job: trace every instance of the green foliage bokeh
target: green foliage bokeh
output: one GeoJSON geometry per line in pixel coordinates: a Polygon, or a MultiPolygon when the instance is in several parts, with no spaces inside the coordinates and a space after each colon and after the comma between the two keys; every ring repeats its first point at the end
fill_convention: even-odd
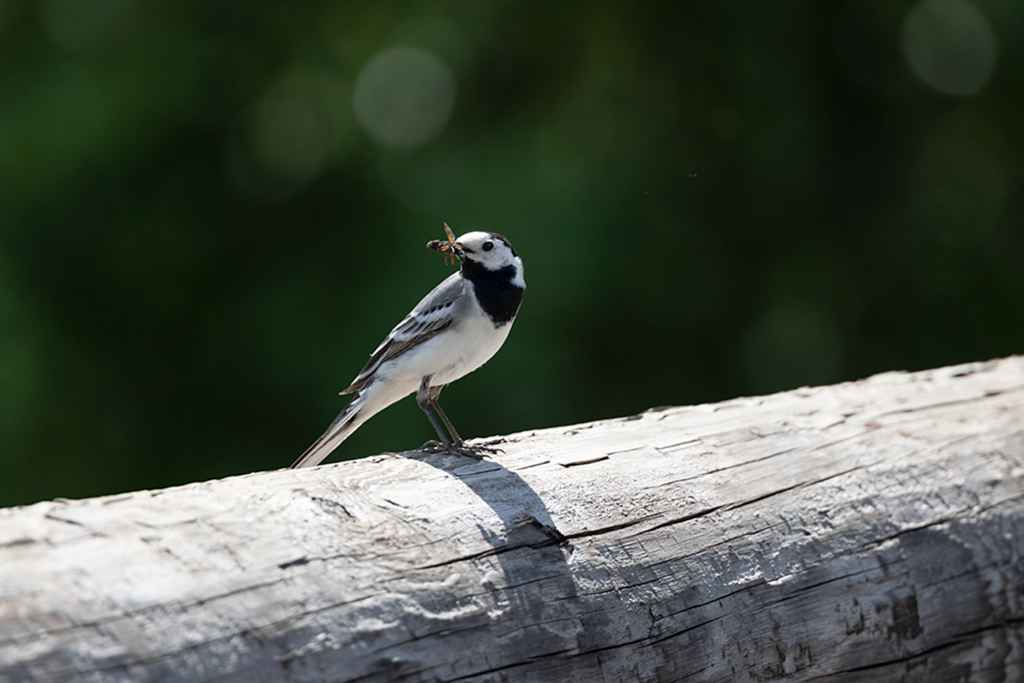
{"type": "MultiPolygon", "coordinates": [[[[560,3],[546,8],[518,3],[146,3],[141,0],[2,0],[0,15],[0,505],[163,486],[287,465],[345,404],[337,395],[386,332],[447,270],[423,245],[446,219],[460,232],[479,227],[506,233],[526,261],[527,297],[509,343],[489,365],[445,392],[443,403],[464,435],[490,435],[634,413],[656,405],[695,403],[856,378],[887,369],[917,369],[1020,352],[1024,342],[1021,207],[1024,22],[1011,2],[681,3],[560,3]]],[[[365,425],[334,458],[411,448],[433,435],[412,401],[404,401],[365,425]]]]}

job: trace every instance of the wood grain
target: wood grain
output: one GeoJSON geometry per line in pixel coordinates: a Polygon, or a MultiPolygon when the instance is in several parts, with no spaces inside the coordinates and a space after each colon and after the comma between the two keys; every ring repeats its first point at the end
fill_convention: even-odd
{"type": "Polygon", "coordinates": [[[168,489],[77,501],[54,501],[0,511],[0,681],[666,681],[1020,681],[1024,671],[1024,359],[1012,358],[912,374],[890,373],[859,382],[699,406],[662,409],[631,417],[513,435],[500,439],[504,454],[479,462],[449,455],[389,454],[307,470],[266,472],[168,489]]]}

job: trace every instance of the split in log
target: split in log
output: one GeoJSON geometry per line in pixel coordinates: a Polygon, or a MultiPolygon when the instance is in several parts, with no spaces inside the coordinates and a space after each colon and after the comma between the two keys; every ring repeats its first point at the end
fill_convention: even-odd
{"type": "Polygon", "coordinates": [[[504,454],[479,462],[451,455],[391,454],[305,470],[285,470],[90,500],[51,502],[0,511],[0,681],[579,681],[1021,681],[1024,670],[1024,359],[1013,358],[913,374],[892,373],[857,382],[700,406],[654,410],[634,417],[514,435],[500,440],[504,454]]]}

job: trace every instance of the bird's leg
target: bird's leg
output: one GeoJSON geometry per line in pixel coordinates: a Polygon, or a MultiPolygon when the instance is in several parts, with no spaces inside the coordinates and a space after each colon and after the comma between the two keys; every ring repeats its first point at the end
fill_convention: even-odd
{"type": "Polygon", "coordinates": [[[423,379],[417,392],[416,397],[417,404],[427,417],[438,436],[442,447],[447,448],[452,445],[451,439],[445,430],[444,426],[440,421],[433,408],[433,403],[430,398],[429,387],[430,376],[423,379]]]}
{"type": "Polygon", "coordinates": [[[429,388],[428,395],[431,405],[435,412],[442,422],[447,431],[453,445],[460,446],[463,444],[463,440],[451,421],[441,407],[438,400],[444,385],[429,388]]]}
{"type": "Polygon", "coordinates": [[[429,390],[429,396],[432,407],[443,423],[451,439],[448,450],[468,457],[481,458],[486,454],[500,453],[501,449],[479,445],[466,445],[451,421],[438,403],[438,397],[445,385],[440,385],[429,390]]]}

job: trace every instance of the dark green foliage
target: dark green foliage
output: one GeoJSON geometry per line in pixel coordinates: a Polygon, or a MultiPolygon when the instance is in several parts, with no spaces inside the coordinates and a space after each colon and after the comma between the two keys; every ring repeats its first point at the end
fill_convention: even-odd
{"type": "MultiPolygon", "coordinates": [[[[529,290],[509,344],[487,367],[445,392],[443,402],[464,435],[487,435],[633,413],[655,405],[692,403],[854,378],[886,369],[916,369],[1019,352],[1024,345],[1021,211],[1024,26],[1013,3],[986,1],[976,5],[992,34],[944,34],[940,16],[907,28],[908,3],[709,3],[568,5],[393,3],[150,3],[139,0],[0,2],[0,505],[155,487],[287,465],[345,404],[338,396],[392,324],[449,271],[423,242],[441,236],[441,223],[505,232],[525,260],[529,290]],[[414,110],[405,127],[369,133],[353,103],[360,73],[382,51],[405,45],[435,55],[413,79],[434,79],[436,97],[413,97],[398,84],[367,91],[370,105],[414,110]],[[939,73],[938,85],[913,71],[911,52],[939,73]],[[918,48],[935,36],[943,61],[918,48]],[[986,35],[994,44],[994,68],[986,70],[986,35]]],[[[335,455],[341,458],[414,447],[433,434],[412,400],[373,419],[335,455]]],[[[396,55],[398,74],[424,52],[396,55]]],[[[929,6],[963,8],[960,0],[933,0],[929,6]]]]}

